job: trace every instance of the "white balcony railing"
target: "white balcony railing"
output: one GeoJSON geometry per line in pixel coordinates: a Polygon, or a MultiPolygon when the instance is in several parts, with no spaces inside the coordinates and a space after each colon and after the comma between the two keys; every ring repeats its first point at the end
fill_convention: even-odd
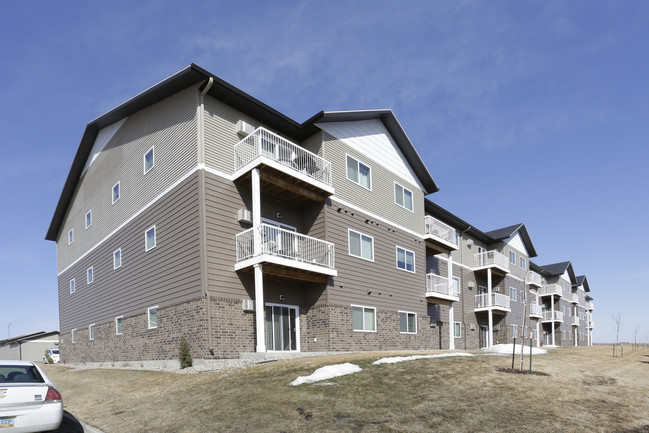
{"type": "Polygon", "coordinates": [[[531,285],[536,285],[534,286],[542,287],[542,279],[541,275],[536,272],[532,271],[531,270],[528,274],[527,279],[527,283],[531,285]]]}
{"type": "Polygon", "coordinates": [[[556,295],[563,296],[563,291],[560,285],[556,284],[545,284],[539,291],[539,296],[556,295]]]}
{"type": "Polygon", "coordinates": [[[590,329],[594,328],[594,322],[595,321],[592,320],[588,321],[588,328],[592,328],[590,329]]]}
{"type": "Polygon", "coordinates": [[[258,157],[266,157],[310,178],[331,186],[332,182],[332,174],[330,162],[315,154],[263,128],[259,127],[252,133],[236,144],[234,148],[235,172],[242,168],[258,157]]]}
{"type": "Polygon", "coordinates": [[[544,311],[543,314],[543,321],[546,322],[563,322],[563,313],[559,311],[544,311]]]}
{"type": "Polygon", "coordinates": [[[530,317],[534,317],[541,318],[542,316],[542,308],[540,305],[536,304],[530,304],[530,317]]]}
{"type": "Polygon", "coordinates": [[[447,278],[434,274],[430,273],[426,275],[426,290],[427,294],[438,294],[446,296],[459,297],[459,288],[454,280],[449,283],[447,278]]]}
{"type": "Polygon", "coordinates": [[[482,294],[476,295],[475,302],[475,309],[484,308],[495,307],[499,308],[510,309],[510,297],[506,295],[496,293],[492,293],[490,299],[489,294],[482,294]]]}
{"type": "Polygon", "coordinates": [[[589,310],[594,310],[594,304],[591,302],[586,302],[586,309],[589,310]]]}
{"type": "Polygon", "coordinates": [[[498,266],[505,269],[509,270],[509,262],[506,256],[494,250],[483,252],[474,255],[474,267],[498,266]]]}
{"type": "Polygon", "coordinates": [[[325,241],[288,230],[265,224],[260,225],[260,246],[255,249],[254,228],[249,229],[236,235],[236,258],[237,262],[263,254],[267,254],[305,263],[321,266],[330,269],[334,269],[334,243],[325,241]]]}
{"type": "Polygon", "coordinates": [[[580,320],[578,316],[572,316],[571,321],[572,326],[579,326],[580,324],[580,320]]]}
{"type": "Polygon", "coordinates": [[[579,295],[576,293],[572,293],[571,296],[571,302],[577,304],[579,303],[579,295]]]}
{"type": "Polygon", "coordinates": [[[455,229],[448,225],[438,220],[431,216],[425,216],[425,234],[428,235],[432,235],[432,236],[454,245],[456,240],[456,233],[455,229]]]}

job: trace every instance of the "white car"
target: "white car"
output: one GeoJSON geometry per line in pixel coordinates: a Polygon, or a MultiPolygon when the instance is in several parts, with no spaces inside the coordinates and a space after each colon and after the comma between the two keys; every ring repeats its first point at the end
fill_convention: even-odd
{"type": "Polygon", "coordinates": [[[13,433],[35,432],[58,429],[63,417],[63,405],[61,395],[47,375],[34,363],[30,361],[16,361],[0,360],[0,431],[5,431],[13,433]]]}
{"type": "MultiPolygon", "coordinates": [[[[58,364],[60,361],[60,356],[59,349],[48,349],[47,351],[47,355],[52,359],[53,363],[54,364],[58,364]]],[[[46,355],[45,357],[44,355],[43,362],[47,364],[48,362],[46,355]]]]}

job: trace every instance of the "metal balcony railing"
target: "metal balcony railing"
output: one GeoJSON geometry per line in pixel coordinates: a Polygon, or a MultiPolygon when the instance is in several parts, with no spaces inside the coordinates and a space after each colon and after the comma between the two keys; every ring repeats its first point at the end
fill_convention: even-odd
{"type": "Polygon", "coordinates": [[[557,284],[545,284],[539,291],[539,296],[556,295],[563,296],[563,291],[561,286],[557,284]]]}
{"type": "Polygon", "coordinates": [[[536,304],[530,304],[530,317],[534,317],[541,318],[542,316],[542,308],[540,305],[536,304]]]}
{"type": "Polygon", "coordinates": [[[452,244],[455,245],[456,237],[456,233],[455,229],[448,225],[438,220],[431,216],[425,216],[425,235],[431,235],[437,238],[452,244]]]}
{"type": "Polygon", "coordinates": [[[482,294],[476,295],[475,300],[475,309],[481,308],[498,307],[506,309],[510,309],[510,297],[506,295],[496,293],[492,293],[490,298],[488,294],[482,294]]]}
{"type": "Polygon", "coordinates": [[[474,255],[474,267],[498,266],[509,270],[509,262],[506,256],[494,250],[484,252],[480,253],[474,255]]]}
{"type": "Polygon", "coordinates": [[[579,326],[580,324],[580,320],[578,316],[572,316],[571,321],[572,326],[579,326]]]}
{"type": "Polygon", "coordinates": [[[543,321],[546,322],[563,322],[563,313],[559,311],[544,311],[543,314],[543,321]]]}
{"type": "Polygon", "coordinates": [[[572,293],[570,299],[571,297],[571,302],[577,304],[579,303],[579,295],[576,293],[572,293]]]}
{"type": "Polygon", "coordinates": [[[245,166],[258,157],[264,157],[281,164],[295,171],[330,186],[332,185],[332,178],[331,163],[318,155],[307,150],[260,126],[252,133],[236,144],[234,148],[235,172],[245,166]]]}
{"type": "Polygon", "coordinates": [[[594,304],[591,302],[586,302],[586,309],[589,310],[594,310],[594,304]]]}
{"type": "Polygon", "coordinates": [[[541,275],[536,272],[532,271],[530,271],[527,276],[527,283],[533,285],[540,287],[542,287],[542,279],[541,275]]]}
{"type": "Polygon", "coordinates": [[[456,283],[453,279],[450,284],[448,279],[444,277],[434,274],[430,273],[426,275],[426,290],[427,294],[439,294],[447,296],[459,297],[459,288],[456,283]]]}

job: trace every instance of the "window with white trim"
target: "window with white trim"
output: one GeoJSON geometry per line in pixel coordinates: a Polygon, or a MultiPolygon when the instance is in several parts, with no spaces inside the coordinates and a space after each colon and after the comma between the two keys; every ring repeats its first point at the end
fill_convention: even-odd
{"type": "Polygon", "coordinates": [[[510,263],[516,265],[516,253],[514,251],[510,250],[509,253],[510,263]]]}
{"type": "Polygon", "coordinates": [[[89,336],[89,340],[94,340],[95,338],[95,324],[91,324],[90,326],[89,324],[88,330],[89,336]]]}
{"type": "Polygon", "coordinates": [[[121,250],[121,248],[113,252],[113,254],[114,270],[120,268],[122,263],[121,250]]]}
{"type": "Polygon", "coordinates": [[[513,338],[517,338],[518,336],[518,325],[514,324],[511,325],[512,329],[512,336],[513,338]]]}
{"type": "Polygon", "coordinates": [[[371,236],[365,235],[359,232],[349,229],[348,232],[349,255],[355,256],[361,258],[371,261],[374,261],[373,252],[374,254],[373,245],[373,239],[371,236]]]}
{"type": "Polygon", "coordinates": [[[517,301],[517,289],[513,287],[510,287],[510,297],[511,301],[517,301]]]}
{"type": "Polygon", "coordinates": [[[413,210],[413,195],[411,191],[395,182],[395,203],[400,206],[412,212],[413,210]]]}
{"type": "Polygon", "coordinates": [[[157,310],[158,306],[154,306],[156,307],[151,307],[147,309],[148,325],[148,329],[152,329],[157,328],[157,310]]]}
{"type": "Polygon", "coordinates": [[[145,251],[148,251],[156,247],[156,228],[157,227],[153,226],[152,227],[145,231],[145,251]]]}
{"type": "Polygon", "coordinates": [[[400,247],[396,247],[396,260],[397,268],[400,269],[405,270],[409,272],[415,272],[415,253],[400,247]]]}
{"type": "Polygon", "coordinates": [[[347,178],[353,182],[358,184],[371,191],[371,171],[370,167],[364,164],[358,160],[348,155],[347,156],[347,178]]]}
{"type": "Polygon", "coordinates": [[[460,322],[453,322],[453,337],[456,338],[461,338],[462,336],[462,323],[460,322]]]}
{"type": "Polygon", "coordinates": [[[74,239],[74,233],[73,229],[70,229],[68,233],[68,243],[69,245],[73,243],[74,239]]]}
{"type": "Polygon", "coordinates": [[[400,325],[400,333],[411,334],[417,334],[417,327],[416,323],[417,321],[417,317],[416,313],[409,312],[399,311],[400,325]]]}
{"type": "Polygon", "coordinates": [[[460,245],[460,235],[456,230],[455,235],[455,245],[458,246],[460,245]]]}
{"type": "Polygon", "coordinates": [[[143,158],[144,174],[147,174],[154,166],[154,146],[153,146],[144,154],[143,158]]]}
{"type": "Polygon", "coordinates": [[[120,181],[118,181],[112,188],[112,204],[116,203],[119,200],[120,196],[120,181]]]}
{"type": "Polygon", "coordinates": [[[455,296],[459,296],[461,293],[460,277],[452,277],[453,287],[452,285],[453,293],[455,296]]]}
{"type": "Polygon", "coordinates": [[[357,306],[352,305],[353,313],[353,330],[361,332],[376,332],[376,308],[373,307],[357,306]]]}
{"type": "Polygon", "coordinates": [[[87,269],[87,284],[91,284],[92,283],[94,278],[93,273],[93,267],[91,267],[87,269]]]}
{"type": "Polygon", "coordinates": [[[75,291],[75,279],[71,279],[69,283],[70,294],[73,294],[75,291]]]}
{"type": "Polygon", "coordinates": [[[76,343],[76,329],[72,329],[71,332],[71,341],[72,343],[76,343]]]}
{"type": "Polygon", "coordinates": [[[520,268],[524,270],[526,270],[526,258],[521,256],[520,258],[519,256],[520,264],[520,268]]]}
{"type": "Polygon", "coordinates": [[[87,212],[85,216],[85,228],[88,229],[92,224],[92,210],[91,210],[87,212]]]}
{"type": "Polygon", "coordinates": [[[119,316],[115,318],[115,325],[116,335],[122,335],[123,331],[123,316],[119,316]]]}

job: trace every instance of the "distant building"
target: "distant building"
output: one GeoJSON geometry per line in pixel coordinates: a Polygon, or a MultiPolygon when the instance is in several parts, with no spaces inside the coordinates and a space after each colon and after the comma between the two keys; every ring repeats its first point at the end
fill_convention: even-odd
{"type": "Polygon", "coordinates": [[[24,360],[38,362],[42,362],[44,357],[45,350],[50,349],[58,348],[59,342],[59,331],[46,332],[42,331],[36,333],[19,336],[0,341],[0,359],[5,360],[24,360]]]}

